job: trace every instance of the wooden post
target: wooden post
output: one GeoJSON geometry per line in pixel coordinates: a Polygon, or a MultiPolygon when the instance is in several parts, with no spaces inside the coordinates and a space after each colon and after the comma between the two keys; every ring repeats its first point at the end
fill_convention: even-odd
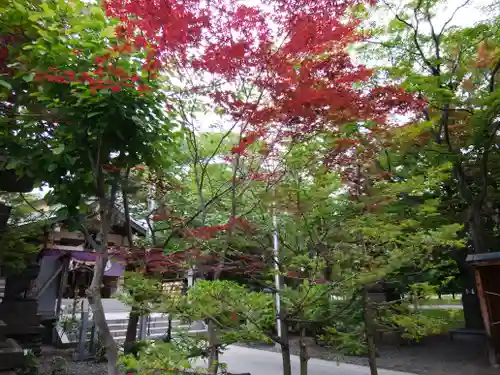
{"type": "Polygon", "coordinates": [[[82,310],[81,318],[81,322],[78,341],[77,348],[74,358],[77,361],[82,361],[87,359],[87,356],[85,350],[86,343],[87,339],[87,335],[89,319],[89,313],[82,310]]]}
{"type": "Polygon", "coordinates": [[[169,343],[172,339],[172,315],[170,314],[168,314],[168,323],[167,336],[167,340],[169,343]]]}
{"type": "Polygon", "coordinates": [[[483,323],[486,331],[489,337],[491,336],[491,332],[490,321],[489,313],[486,301],[486,296],[484,292],[480,272],[477,266],[474,271],[475,277],[476,287],[480,304],[481,314],[482,312],[483,323]]]}
{"type": "Polygon", "coordinates": [[[94,321],[93,320],[91,330],[90,340],[89,344],[88,357],[96,357],[97,353],[98,334],[98,329],[94,321]]]}

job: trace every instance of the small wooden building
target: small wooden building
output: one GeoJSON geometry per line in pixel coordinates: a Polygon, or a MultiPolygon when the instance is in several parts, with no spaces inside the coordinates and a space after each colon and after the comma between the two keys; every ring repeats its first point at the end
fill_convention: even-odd
{"type": "MultiPolygon", "coordinates": [[[[85,291],[88,287],[92,279],[96,254],[83,233],[70,228],[70,219],[66,217],[59,217],[48,218],[45,231],[41,241],[39,259],[40,271],[37,278],[34,293],[38,303],[38,311],[44,321],[56,320],[58,318],[62,298],[72,299],[78,297],[85,297],[85,291]]],[[[123,281],[123,276],[125,268],[125,262],[118,256],[110,256],[105,271],[102,292],[103,298],[110,298],[112,294],[118,290],[123,281]]],[[[117,208],[113,216],[113,224],[108,235],[108,247],[129,247],[124,224],[124,214],[117,208]]],[[[86,227],[90,234],[94,236],[99,233],[100,225],[96,209],[95,214],[88,217],[86,227]]],[[[132,221],[132,230],[134,235],[142,237],[146,235],[146,230],[139,223],[132,221]]]]}
{"type": "Polygon", "coordinates": [[[498,364],[500,356],[500,252],[489,252],[491,253],[473,254],[468,255],[466,261],[474,270],[476,284],[484,326],[489,340],[489,358],[492,365],[498,364]]]}

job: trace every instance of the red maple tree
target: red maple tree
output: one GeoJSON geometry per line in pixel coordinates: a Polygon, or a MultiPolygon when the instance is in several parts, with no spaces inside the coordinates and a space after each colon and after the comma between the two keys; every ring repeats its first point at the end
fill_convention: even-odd
{"type": "Polygon", "coordinates": [[[180,3],[172,0],[107,0],[106,5],[107,15],[118,18],[122,21],[115,32],[124,45],[145,51],[147,56],[144,68],[151,71],[175,67],[182,72],[191,71],[203,78],[203,85],[189,88],[209,97],[239,124],[242,135],[239,143],[232,148],[232,154],[247,156],[248,148],[259,140],[266,139],[259,151],[263,156],[271,156],[282,141],[298,142],[318,134],[324,134],[337,139],[325,153],[325,161],[331,166],[339,166],[346,179],[350,179],[349,167],[354,168],[360,161],[372,157],[389,144],[384,137],[395,125],[389,121],[391,114],[405,114],[420,107],[420,103],[401,89],[386,86],[372,87],[367,84],[372,74],[371,70],[362,65],[354,63],[347,50],[349,46],[368,37],[357,29],[360,22],[350,10],[357,5],[370,5],[371,0],[324,0],[262,1],[250,6],[235,0],[219,0],[211,1],[187,0],[180,3]],[[354,123],[365,129],[345,137],[345,125],[354,123]],[[246,87],[245,95],[241,95],[241,87],[246,87]],[[220,85],[221,80],[230,85],[220,85]]]}
{"type": "MultiPolygon", "coordinates": [[[[367,37],[358,28],[360,22],[350,10],[356,5],[370,5],[371,0],[272,0],[264,0],[251,6],[236,0],[216,0],[212,1],[186,0],[181,2],[170,0],[106,0],[107,15],[121,20],[115,31],[120,43],[111,47],[112,51],[127,55],[134,51],[144,51],[146,57],[142,67],[152,79],[165,68],[179,70],[181,79],[185,71],[202,78],[200,84],[185,88],[209,98],[239,125],[241,137],[226,159],[232,163],[255,152],[251,146],[260,142],[257,153],[264,158],[276,158],[283,143],[301,142],[319,134],[333,140],[324,155],[325,163],[339,170],[347,183],[358,188],[364,182],[359,172],[359,166],[376,157],[381,148],[389,146],[391,129],[398,125],[390,121],[391,114],[405,114],[421,107],[420,103],[409,94],[398,88],[387,86],[374,87],[368,83],[373,71],[354,62],[347,48],[367,37]],[[354,126],[357,130],[346,132],[354,126]]],[[[77,80],[88,84],[93,92],[102,89],[120,90],[121,86],[134,87],[142,91],[150,89],[139,81],[137,72],[130,74],[120,70],[110,62],[110,53],[106,53],[94,60],[96,68],[91,71],[77,74],[53,68],[51,72],[41,72],[37,78],[64,84],[77,80]]],[[[229,223],[209,227],[185,228],[186,234],[202,239],[208,239],[229,228],[229,223]]],[[[257,180],[269,180],[274,173],[254,171],[245,178],[257,180]]],[[[233,185],[240,181],[240,176],[234,176],[233,185]]]]}

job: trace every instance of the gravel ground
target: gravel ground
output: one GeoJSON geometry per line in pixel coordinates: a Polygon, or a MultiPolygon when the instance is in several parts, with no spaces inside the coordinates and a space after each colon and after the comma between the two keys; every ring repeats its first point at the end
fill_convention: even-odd
{"type": "MultiPolygon", "coordinates": [[[[500,370],[489,367],[485,343],[481,340],[469,337],[456,337],[452,342],[446,334],[441,336],[427,337],[418,344],[396,345],[379,345],[378,349],[379,353],[377,364],[381,368],[425,375],[498,375],[500,370]]],[[[308,348],[309,355],[314,358],[368,366],[367,359],[362,357],[346,356],[341,356],[332,349],[316,345],[311,338],[308,348]]],[[[270,351],[277,351],[275,346],[259,344],[241,344],[245,346],[270,351]]],[[[291,354],[299,355],[298,338],[291,338],[291,354]]]]}
{"type": "Polygon", "coordinates": [[[63,358],[67,364],[66,371],[58,374],[71,375],[106,375],[107,372],[106,363],[98,363],[94,361],[84,361],[76,362],[72,360],[72,355],[75,349],[58,349],[51,347],[42,347],[42,354],[40,358],[40,375],[52,375],[52,370],[55,368],[54,363],[57,358],[63,358]]]}
{"type": "MultiPolygon", "coordinates": [[[[378,366],[382,368],[409,372],[421,375],[498,375],[500,370],[489,367],[487,359],[485,343],[475,338],[463,337],[457,337],[452,342],[447,335],[426,338],[420,344],[404,345],[379,345],[379,351],[378,366]]],[[[106,375],[106,363],[86,362],[73,362],[71,356],[73,350],[62,350],[46,347],[42,352],[40,371],[40,375],[50,375],[52,371],[55,357],[63,357],[68,363],[66,375],[106,375]]],[[[330,348],[321,347],[315,344],[310,339],[309,353],[310,357],[361,365],[367,365],[367,360],[361,357],[341,356],[330,348]]],[[[245,346],[270,351],[277,351],[274,346],[259,344],[241,344],[245,346]]],[[[298,338],[291,338],[291,346],[292,354],[298,355],[298,338]]]]}

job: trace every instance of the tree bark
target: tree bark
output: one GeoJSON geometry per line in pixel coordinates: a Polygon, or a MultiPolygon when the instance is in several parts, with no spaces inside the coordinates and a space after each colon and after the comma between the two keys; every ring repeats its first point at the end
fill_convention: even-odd
{"type": "Polygon", "coordinates": [[[134,344],[137,338],[137,331],[140,315],[137,310],[136,306],[132,306],[129,316],[129,319],[127,327],[126,336],[124,344],[124,354],[130,354],[134,344]]]}
{"type": "Polygon", "coordinates": [[[310,358],[308,354],[306,340],[305,342],[306,331],[305,327],[301,327],[300,332],[300,339],[299,343],[300,347],[300,375],[308,375],[308,361],[310,358]]]}
{"type": "Polygon", "coordinates": [[[108,365],[108,375],[116,375],[117,371],[116,370],[118,357],[117,346],[115,341],[111,334],[109,327],[106,320],[101,297],[101,287],[103,280],[105,266],[108,260],[107,252],[103,252],[101,256],[97,258],[94,270],[94,275],[90,287],[87,291],[88,300],[92,310],[94,319],[100,335],[104,343],[108,365]]]}
{"type": "Polygon", "coordinates": [[[217,343],[217,336],[215,327],[215,323],[211,318],[208,323],[208,330],[209,352],[209,361],[208,366],[211,375],[217,375],[219,364],[218,352],[217,343]]]}
{"type": "Polygon", "coordinates": [[[483,227],[483,224],[481,220],[481,210],[473,205],[469,209],[468,219],[469,229],[471,233],[471,237],[473,245],[473,249],[475,253],[483,253],[488,251],[488,248],[486,244],[483,227]]]}
{"type": "Polygon", "coordinates": [[[281,344],[282,363],[283,365],[283,375],[292,375],[291,368],[291,357],[289,343],[284,343],[286,344],[281,344]]]}
{"type": "Polygon", "coordinates": [[[88,300],[93,312],[94,320],[104,344],[106,350],[106,354],[108,365],[108,375],[116,375],[117,371],[118,351],[117,345],[111,333],[107,323],[101,297],[101,289],[103,282],[104,271],[108,260],[107,246],[111,215],[109,210],[113,206],[106,201],[102,194],[99,200],[100,209],[99,207],[101,226],[101,244],[94,245],[97,255],[92,282],[87,292],[88,300]]]}
{"type": "Polygon", "coordinates": [[[463,249],[457,249],[454,253],[453,257],[458,267],[460,274],[460,278],[462,281],[462,301],[465,324],[465,328],[479,330],[484,329],[484,325],[481,312],[479,300],[476,290],[474,271],[465,261],[468,254],[467,248],[463,249]]]}
{"type": "Polygon", "coordinates": [[[369,366],[371,375],[378,375],[376,360],[376,348],[374,340],[374,321],[373,312],[369,297],[368,291],[368,287],[365,286],[363,289],[363,303],[364,316],[365,330],[367,345],[369,366]]]}
{"type": "MultiPolygon", "coordinates": [[[[132,306],[129,316],[124,347],[124,353],[129,354],[133,347],[133,346],[137,339],[137,330],[140,318],[140,314],[136,307],[132,306]]],[[[122,187],[122,195],[124,210],[126,231],[128,242],[129,248],[133,251],[134,246],[133,239],[133,235],[131,225],[130,211],[128,201],[128,197],[126,189],[122,187]]],[[[129,178],[130,169],[127,169],[126,178],[129,178]]]]}
{"type": "Polygon", "coordinates": [[[283,370],[283,375],[292,375],[291,364],[291,357],[289,341],[288,330],[288,325],[285,319],[281,319],[281,335],[279,344],[280,344],[282,358],[283,370]]]}

